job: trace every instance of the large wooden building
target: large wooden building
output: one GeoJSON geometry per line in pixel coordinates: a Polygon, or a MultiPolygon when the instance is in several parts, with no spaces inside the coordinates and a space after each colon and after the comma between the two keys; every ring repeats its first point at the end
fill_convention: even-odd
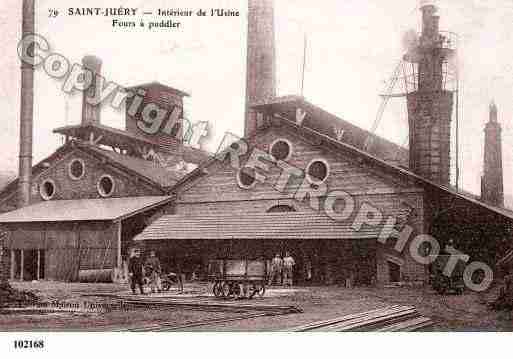
{"type": "MultiPolygon", "coordinates": [[[[0,224],[10,256],[10,273],[13,280],[48,279],[77,281],[81,271],[121,268],[132,246],[157,250],[166,270],[178,266],[185,272],[207,273],[209,260],[228,257],[270,259],[277,253],[290,252],[296,260],[296,278],[303,283],[351,283],[359,285],[405,281],[425,281],[429,268],[418,259],[428,248],[411,246],[418,236],[431,235],[443,249],[449,246],[491,266],[510,248],[513,229],[513,212],[451,187],[449,183],[449,149],[452,94],[439,87],[443,69],[430,66],[430,62],[440,63],[452,50],[438,32],[438,18],[432,5],[423,6],[423,34],[418,48],[411,50],[407,57],[418,70],[418,85],[408,96],[410,150],[406,149],[362,129],[329,113],[298,96],[275,97],[276,91],[273,15],[273,0],[250,0],[249,13],[246,136],[213,156],[184,144],[182,123],[162,125],[172,131],[155,135],[141,130],[134,122],[141,120],[141,112],[127,113],[125,130],[115,129],[101,124],[99,111],[84,100],[82,124],[55,129],[56,133],[65,136],[66,143],[49,157],[25,172],[0,193],[0,224]]],[[[180,120],[185,93],[158,83],[136,86],[147,94],[142,104],[155,102],[180,120]]],[[[83,66],[99,72],[101,62],[88,56],[83,66]]],[[[487,176],[487,188],[495,188],[491,182],[501,176],[487,176]]]]}
{"type": "MultiPolygon", "coordinates": [[[[294,118],[286,118],[292,103],[279,99],[275,102],[254,107],[268,121],[253,136],[242,140],[248,147],[247,155],[241,156],[239,169],[232,167],[230,156],[214,158],[182,179],[174,188],[177,197],[167,215],[162,216],[136,237],[135,241],[158,250],[169,263],[185,257],[206,271],[209,260],[225,257],[271,258],[277,253],[291,252],[298,263],[295,276],[304,282],[327,283],[345,283],[349,280],[356,284],[385,283],[403,281],[422,281],[426,279],[428,267],[414,260],[409,246],[417,234],[431,234],[440,244],[441,248],[451,244],[476,260],[492,264],[510,247],[513,219],[513,212],[484,204],[473,197],[428,180],[402,167],[395,165],[344,142],[297,123],[294,118]],[[340,191],[349,194],[354,202],[354,211],[341,221],[328,215],[325,204],[340,191]],[[269,167],[267,171],[247,172],[247,164],[255,150],[269,167]],[[285,161],[288,166],[302,170],[285,185],[282,181],[284,164],[277,161],[285,161]],[[407,226],[413,230],[399,252],[395,247],[399,239],[390,233],[402,232],[407,226]],[[256,181],[257,176],[266,176],[265,182],[256,181]],[[378,239],[384,235],[388,238],[383,245],[378,239]]],[[[329,121],[334,116],[319,109],[314,115],[308,115],[310,121],[329,121]]],[[[347,208],[345,201],[334,201],[334,212],[341,214],[347,208]]],[[[313,105],[296,98],[293,105],[306,110],[313,105]]],[[[348,138],[358,138],[360,130],[348,128],[348,138]]]]}

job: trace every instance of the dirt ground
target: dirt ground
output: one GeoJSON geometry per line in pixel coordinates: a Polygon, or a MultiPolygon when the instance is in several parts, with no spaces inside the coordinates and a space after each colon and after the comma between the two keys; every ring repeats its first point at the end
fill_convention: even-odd
{"type": "MultiPolygon", "coordinates": [[[[265,297],[246,302],[296,306],[303,309],[303,313],[269,317],[262,317],[220,324],[190,328],[186,331],[271,331],[282,330],[311,322],[398,304],[415,306],[422,315],[429,317],[436,322],[434,331],[513,331],[513,323],[509,314],[491,311],[487,309],[485,302],[493,297],[492,293],[485,295],[469,293],[459,296],[454,295],[440,296],[430,289],[420,288],[359,288],[349,289],[338,287],[303,287],[293,288],[271,287],[267,292],[265,297]]],[[[125,285],[105,284],[90,284],[45,282],[13,283],[16,288],[34,291],[48,307],[38,306],[39,311],[0,312],[0,331],[109,331],[133,329],[161,323],[180,325],[187,322],[235,317],[241,314],[213,311],[205,311],[171,308],[155,308],[143,309],[119,307],[119,301],[101,294],[129,294],[125,285]],[[101,312],[90,308],[102,308],[101,312]]],[[[209,285],[205,283],[186,283],[184,295],[173,291],[165,294],[156,294],[151,297],[196,298],[209,296],[209,285]]]]}

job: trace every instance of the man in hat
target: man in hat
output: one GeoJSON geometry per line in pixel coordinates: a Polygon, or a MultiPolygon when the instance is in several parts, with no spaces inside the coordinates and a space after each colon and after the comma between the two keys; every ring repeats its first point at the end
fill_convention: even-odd
{"type": "Polygon", "coordinates": [[[128,268],[131,287],[132,292],[135,296],[136,292],[136,285],[138,286],[141,294],[144,295],[143,282],[143,265],[142,261],[140,257],[140,253],[139,249],[133,249],[132,254],[129,260],[128,268]]]}
{"type": "Polygon", "coordinates": [[[156,251],[150,251],[150,255],[146,261],[145,265],[148,270],[150,274],[150,287],[153,294],[156,291],[161,292],[162,288],[161,287],[161,281],[160,276],[162,271],[161,268],[161,264],[159,259],[156,255],[156,251]]]}
{"type": "Polygon", "coordinates": [[[278,252],[273,259],[271,263],[271,272],[269,280],[269,285],[272,285],[275,281],[277,278],[278,284],[281,284],[282,269],[283,265],[283,261],[280,254],[278,252]]]}
{"type": "Polygon", "coordinates": [[[283,284],[285,285],[292,286],[293,284],[293,267],[295,266],[295,262],[293,258],[288,251],[286,254],[284,258],[283,259],[283,284]]]}

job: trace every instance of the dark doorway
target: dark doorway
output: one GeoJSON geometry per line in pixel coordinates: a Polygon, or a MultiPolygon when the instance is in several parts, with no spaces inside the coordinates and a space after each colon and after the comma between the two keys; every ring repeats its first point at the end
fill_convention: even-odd
{"type": "Polygon", "coordinates": [[[390,282],[400,282],[401,280],[401,266],[393,262],[389,261],[388,260],[389,274],[389,278],[390,282]]]}
{"type": "Polygon", "coordinates": [[[37,250],[25,250],[24,253],[24,275],[23,279],[26,281],[38,280],[38,269],[37,250]]]}
{"type": "Polygon", "coordinates": [[[44,279],[45,275],[45,250],[34,249],[36,250],[13,250],[14,257],[14,261],[12,269],[13,279],[17,280],[28,281],[44,279]]]}

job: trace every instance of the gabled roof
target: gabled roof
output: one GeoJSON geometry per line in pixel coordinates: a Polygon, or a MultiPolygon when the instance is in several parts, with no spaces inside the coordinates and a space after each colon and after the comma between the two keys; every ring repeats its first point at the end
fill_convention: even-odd
{"type": "MultiPolygon", "coordinates": [[[[288,126],[298,133],[302,133],[308,136],[317,138],[321,146],[329,144],[342,152],[350,154],[366,162],[380,167],[385,170],[407,178],[425,186],[429,186],[450,195],[454,196],[491,211],[513,221],[513,211],[481,202],[474,197],[456,190],[452,188],[440,185],[416,174],[407,169],[393,164],[363,150],[307,127],[298,125],[293,121],[280,116],[280,119],[271,121],[267,126],[261,128],[249,138],[245,139],[249,143],[253,137],[261,136],[259,135],[270,130],[274,126],[288,126]]],[[[207,168],[214,163],[217,159],[213,157],[203,165],[182,178],[176,185],[176,188],[185,183],[190,179],[200,176],[208,174],[207,168]]]]}
{"type": "MultiPolygon", "coordinates": [[[[88,138],[89,134],[93,133],[99,144],[127,149],[133,149],[134,143],[142,148],[146,147],[153,148],[160,148],[161,144],[158,142],[127,131],[100,124],[89,124],[85,125],[75,125],[56,128],[52,132],[75,138],[88,138]]],[[[181,153],[183,160],[190,163],[199,164],[207,159],[212,155],[209,152],[183,144],[181,149],[181,153]]]]}
{"type": "Polygon", "coordinates": [[[153,82],[146,83],[132,86],[125,88],[128,89],[134,89],[143,88],[158,87],[163,88],[167,91],[177,94],[183,97],[190,97],[190,94],[172,87],[165,85],[157,81],[153,81],[153,82]]]}
{"type": "Polygon", "coordinates": [[[58,200],[41,202],[9,212],[0,215],[0,224],[38,222],[101,221],[118,221],[168,203],[174,198],[169,196],[153,196],[151,197],[132,197],[101,199],[58,200]]]}
{"type": "MultiPolygon", "coordinates": [[[[73,142],[69,142],[59,148],[47,158],[41,161],[32,168],[32,176],[36,176],[48,169],[51,164],[60,158],[64,157],[70,152],[77,148],[89,154],[106,160],[110,163],[120,168],[128,171],[132,174],[151,183],[151,184],[164,192],[166,192],[178,182],[185,174],[181,172],[165,168],[154,162],[145,160],[141,158],[124,155],[85,143],[73,142]]],[[[7,193],[15,193],[18,182],[18,177],[4,187],[0,192],[0,199],[7,193]]]]}
{"type": "MultiPolygon", "coordinates": [[[[32,167],[32,176],[36,176],[38,175],[48,168],[47,164],[55,161],[64,156],[68,153],[70,148],[69,144],[65,144],[56,150],[49,156],[38,163],[32,167]]],[[[18,177],[16,177],[4,187],[0,189],[0,200],[4,200],[3,199],[6,193],[15,193],[18,185],[18,177]]]]}
{"type": "Polygon", "coordinates": [[[81,124],[61,127],[54,129],[52,132],[76,138],[87,138],[91,132],[97,137],[102,136],[101,143],[107,146],[114,146],[122,148],[128,148],[136,144],[142,146],[153,146],[157,147],[158,143],[124,130],[119,129],[101,124],[95,124],[91,123],[86,125],[81,124]]]}
{"type": "Polygon", "coordinates": [[[353,230],[349,221],[345,223],[335,222],[326,215],[318,213],[296,212],[288,213],[264,213],[235,215],[231,214],[225,215],[179,216],[169,215],[163,216],[150,225],[140,234],[133,239],[137,241],[158,240],[205,239],[215,240],[236,239],[264,239],[299,240],[303,238],[314,239],[365,239],[376,238],[383,228],[378,226],[366,226],[359,231],[353,230]]]}
{"type": "Polygon", "coordinates": [[[299,107],[307,113],[302,125],[324,135],[337,139],[337,135],[336,131],[343,131],[341,141],[362,150],[367,150],[367,144],[371,144],[368,148],[369,153],[390,163],[401,166],[408,167],[409,163],[409,150],[388,140],[363,129],[330,113],[311,103],[299,96],[284,96],[276,98],[269,102],[257,103],[252,106],[256,109],[273,115],[277,115],[290,119],[295,119],[296,115],[296,111],[299,107]]]}

